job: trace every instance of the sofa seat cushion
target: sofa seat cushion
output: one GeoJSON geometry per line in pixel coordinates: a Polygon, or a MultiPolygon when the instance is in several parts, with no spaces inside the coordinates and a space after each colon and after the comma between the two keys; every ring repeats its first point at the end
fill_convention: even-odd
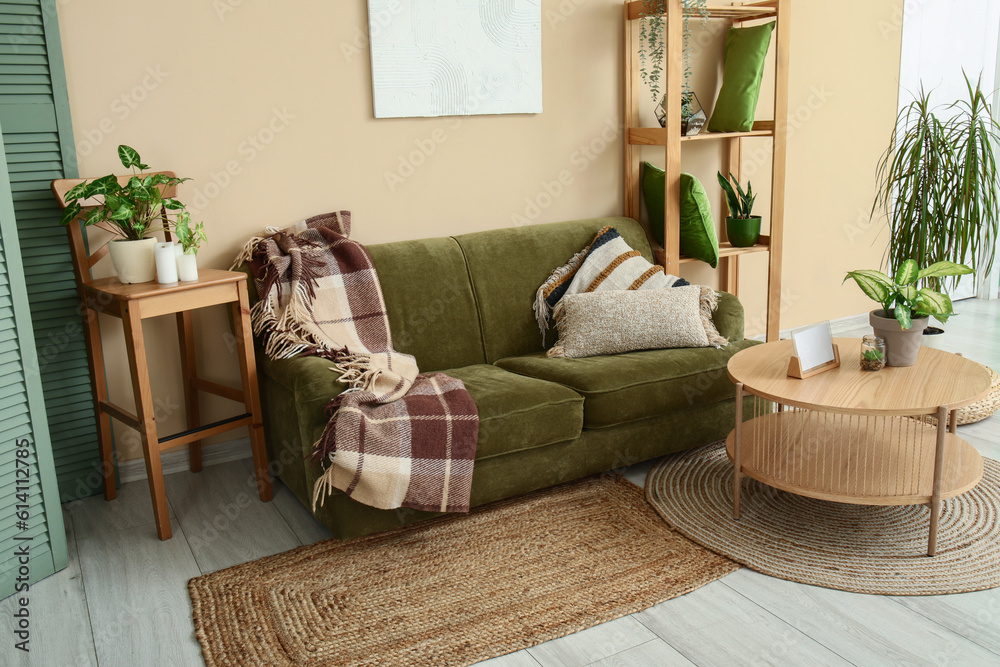
{"type": "Polygon", "coordinates": [[[584,396],[584,428],[602,428],[708,405],[735,396],[735,389],[726,371],[728,360],[737,352],[759,342],[744,340],[719,349],[709,348],[652,350],[583,358],[550,358],[541,353],[501,359],[494,363],[501,368],[522,375],[565,385],[584,396]]]}
{"type": "Polygon", "coordinates": [[[584,399],[577,393],[562,385],[513,373],[491,365],[478,364],[442,371],[447,374],[462,380],[477,405],[480,425],[476,461],[518,451],[531,449],[578,438],[582,432],[584,399]]]}

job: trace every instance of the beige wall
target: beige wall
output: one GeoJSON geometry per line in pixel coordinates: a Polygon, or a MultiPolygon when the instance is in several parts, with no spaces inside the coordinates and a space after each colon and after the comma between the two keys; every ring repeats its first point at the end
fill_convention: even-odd
{"type": "MultiPolygon", "coordinates": [[[[147,164],[194,178],[181,192],[207,226],[210,241],[198,257],[201,267],[225,268],[246,238],[266,225],[282,225],[335,208],[352,210],[356,240],[371,243],[451,234],[509,226],[527,218],[537,223],[622,213],[622,145],[618,127],[623,89],[620,0],[543,0],[544,114],[428,119],[374,120],[369,62],[366,1],[251,3],[240,0],[174,0],[168,4],[105,0],[98,3],[66,3],[58,8],[81,175],[99,175],[116,170],[115,146],[123,142],[137,148],[147,164]],[[565,169],[573,181],[557,198],[540,197],[565,169]]],[[[858,313],[869,307],[856,289],[840,285],[844,270],[877,264],[885,237],[873,248],[874,231],[862,219],[871,202],[874,165],[889,132],[895,108],[900,32],[894,22],[901,2],[846,0],[832,13],[828,5],[799,0],[793,4],[786,227],[784,328],[858,313]]],[[[172,322],[147,323],[161,431],[184,428],[172,322]]],[[[227,326],[222,312],[208,312],[197,318],[203,375],[215,381],[238,382],[234,356],[226,343],[227,326]]],[[[720,30],[704,38],[694,87],[710,109],[719,77],[720,30]]],[[[127,404],[130,396],[118,323],[105,322],[105,344],[112,396],[127,404]]],[[[741,288],[753,334],[762,331],[764,260],[748,261],[741,288]]],[[[684,168],[698,175],[712,194],[720,149],[708,144],[686,151],[684,168]]],[[[766,188],[769,162],[758,163],[749,144],[744,166],[759,191],[766,188]]],[[[122,428],[117,435],[123,459],[141,456],[135,436],[122,428]]],[[[232,414],[233,407],[221,399],[205,399],[209,418],[232,414]]],[[[714,284],[713,272],[689,267],[687,277],[714,284]]]]}

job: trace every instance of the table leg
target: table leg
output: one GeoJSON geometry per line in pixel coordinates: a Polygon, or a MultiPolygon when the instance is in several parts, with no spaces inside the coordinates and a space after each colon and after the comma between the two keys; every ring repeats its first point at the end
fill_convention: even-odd
{"type": "MultiPolygon", "coordinates": [[[[184,390],[187,426],[189,430],[193,430],[201,426],[198,389],[194,386],[194,381],[197,376],[197,368],[195,352],[194,336],[191,311],[183,311],[176,314],[184,390]]],[[[189,469],[193,472],[200,472],[202,468],[202,457],[201,440],[191,442],[188,446],[189,458],[189,469]]]]}
{"type": "Polygon", "coordinates": [[[170,539],[172,534],[166,497],[155,418],[155,413],[149,380],[141,317],[135,306],[129,305],[123,310],[122,317],[126,339],[126,344],[141,439],[158,537],[162,540],[170,539]]]}
{"type": "Polygon", "coordinates": [[[245,283],[241,282],[238,286],[239,301],[231,304],[236,342],[246,409],[254,417],[249,429],[257,486],[260,500],[266,502],[274,498],[268,466],[268,456],[263,432],[262,415],[254,353],[247,288],[245,283]]]}
{"type": "Polygon", "coordinates": [[[734,501],[733,516],[736,521],[740,518],[740,508],[742,477],[742,436],[743,414],[744,387],[743,383],[736,383],[735,425],[734,438],[734,471],[733,494],[734,501]]]}
{"type": "MultiPolygon", "coordinates": [[[[939,406],[937,418],[937,438],[934,463],[934,472],[931,505],[931,512],[928,548],[928,557],[936,554],[937,544],[938,524],[941,511],[941,490],[947,426],[949,421],[949,412],[947,406],[939,406]]],[[[956,411],[952,411],[952,420],[956,411]]]]}

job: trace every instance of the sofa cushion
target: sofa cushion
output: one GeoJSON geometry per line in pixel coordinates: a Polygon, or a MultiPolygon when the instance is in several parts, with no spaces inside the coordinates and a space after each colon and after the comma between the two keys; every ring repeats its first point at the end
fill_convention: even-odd
{"type": "MultiPolygon", "coordinates": [[[[582,431],[584,398],[565,386],[509,372],[496,366],[479,364],[442,371],[448,375],[462,380],[475,402],[479,414],[480,426],[476,460],[577,438],[582,431]]],[[[313,443],[319,438],[328,420],[323,410],[328,402],[347,387],[337,380],[338,374],[329,370],[330,361],[316,357],[296,357],[288,360],[263,360],[262,371],[269,378],[291,392],[297,414],[291,415],[288,429],[301,430],[309,452],[313,443]]]]}
{"type": "MultiPolygon", "coordinates": [[[[542,338],[532,307],[539,286],[548,279],[553,270],[563,265],[594,240],[595,235],[605,226],[614,226],[627,243],[652,263],[653,258],[644,229],[634,220],[627,218],[599,218],[588,220],[509,228],[461,235],[455,238],[465,254],[482,324],[486,360],[489,364],[498,359],[542,350],[542,338]]],[[[547,340],[548,346],[553,343],[555,336],[550,334],[547,340]]]]}
{"type": "Polygon", "coordinates": [[[622,354],[582,358],[549,358],[542,353],[506,358],[495,362],[497,366],[516,373],[565,385],[584,396],[584,427],[601,428],[676,412],[714,403],[734,396],[735,390],[726,370],[728,360],[739,351],[758,343],[746,340],[730,344],[722,349],[706,348],[640,351],[622,354]]]}
{"type": "Polygon", "coordinates": [[[496,456],[539,447],[579,437],[582,430],[584,398],[565,386],[509,372],[496,366],[480,364],[445,370],[446,374],[462,380],[475,402],[479,413],[479,436],[476,461],[496,456]]]}

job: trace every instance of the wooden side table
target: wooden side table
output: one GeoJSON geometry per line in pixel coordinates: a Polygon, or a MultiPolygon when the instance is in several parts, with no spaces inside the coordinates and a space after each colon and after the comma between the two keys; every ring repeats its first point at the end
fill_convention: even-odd
{"type": "Polygon", "coordinates": [[[956,434],[956,410],[980,399],[989,391],[990,377],[982,365],[944,351],[922,346],[917,363],[911,367],[887,367],[875,373],[859,369],[860,339],[836,339],[842,355],[841,367],[803,380],[787,377],[788,361],[792,353],[791,341],[777,341],[739,351],[728,363],[729,376],[736,384],[736,426],[727,439],[727,452],[734,464],[734,518],[739,518],[741,478],[747,475],[765,484],[803,496],[845,503],[876,505],[929,504],[931,512],[927,555],[935,555],[942,500],[971,490],[983,476],[983,465],[980,453],[956,434]],[[757,396],[753,419],[743,420],[743,395],[757,396]],[[915,416],[937,415],[937,426],[929,426],[915,416]]]}
{"type": "MultiPolygon", "coordinates": [[[[67,226],[81,304],[95,412],[98,424],[105,498],[112,501],[116,496],[110,417],[138,430],[141,439],[158,535],[162,541],[172,537],[160,456],[161,450],[188,444],[190,471],[201,471],[201,439],[248,425],[259,496],[265,502],[272,499],[253,346],[246,275],[238,272],[199,268],[199,280],[165,285],[156,283],[123,284],[116,278],[92,279],[91,269],[107,252],[106,245],[88,257],[81,227],[76,220],[67,226]],[[188,429],[181,433],[164,436],[158,435],[141,320],[163,315],[174,315],[177,322],[188,429]],[[225,386],[197,377],[191,310],[227,303],[231,309],[242,384],[241,390],[225,386]],[[109,314],[122,320],[136,410],[135,415],[109,400],[104,370],[104,358],[98,319],[99,312],[109,314]],[[212,394],[243,404],[245,413],[205,425],[200,424],[198,391],[212,394]]],[[[60,203],[65,205],[64,194],[83,179],[53,180],[52,189],[60,203]]]]}

